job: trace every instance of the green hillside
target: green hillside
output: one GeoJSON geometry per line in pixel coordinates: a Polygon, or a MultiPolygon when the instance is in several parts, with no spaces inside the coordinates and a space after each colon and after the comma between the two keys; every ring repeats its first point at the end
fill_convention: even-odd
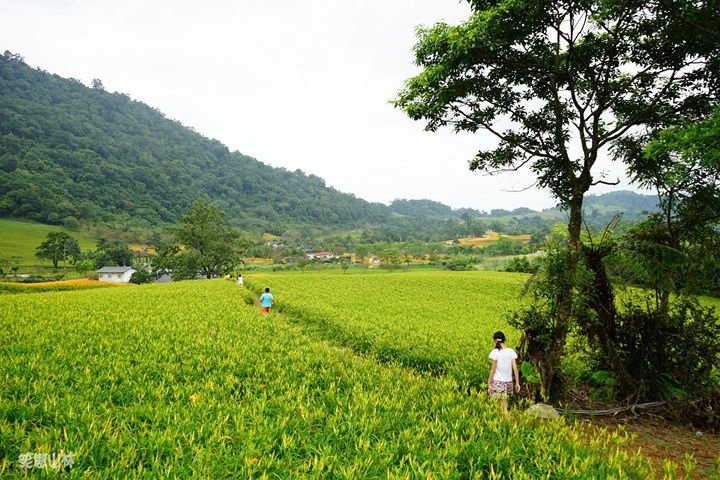
{"type": "MultiPolygon", "coordinates": [[[[160,111],[120,93],[109,93],[99,85],[92,89],[73,79],[66,79],[26,65],[19,56],[7,53],[0,57],[0,216],[77,228],[81,224],[110,224],[112,230],[155,227],[174,223],[198,196],[206,196],[218,204],[233,225],[249,232],[284,233],[293,228],[306,233],[320,228],[330,233],[373,226],[371,238],[382,241],[415,240],[432,241],[477,234],[487,229],[509,234],[524,234],[549,228],[551,224],[566,219],[560,210],[534,212],[528,209],[482,211],[471,209],[454,209],[433,200],[395,200],[390,207],[369,202],[327,187],[320,177],[273,168],[238,152],[230,152],[225,146],[165,117],[160,111]]],[[[615,192],[595,197],[587,196],[587,221],[602,227],[616,212],[623,212],[629,221],[637,221],[656,199],[630,192],[615,192]]]]}
{"type": "Polygon", "coordinates": [[[51,265],[51,261],[39,261],[35,256],[36,247],[46,238],[47,234],[51,232],[64,231],[78,240],[82,251],[95,249],[96,240],[87,233],[82,231],[69,230],[63,227],[9,219],[0,219],[0,256],[0,260],[10,261],[14,265],[28,266],[33,265],[51,265]]]}
{"type": "Polygon", "coordinates": [[[208,196],[221,207],[236,226],[254,230],[281,230],[288,225],[353,226],[387,221],[391,212],[384,205],[373,204],[330,188],[317,176],[273,168],[239,152],[230,152],[225,146],[165,117],[160,111],[120,93],[111,93],[99,88],[89,88],[72,79],[66,79],[25,65],[20,57],[7,53],[0,57],[0,215],[54,224],[77,225],[79,219],[88,223],[116,222],[143,227],[175,222],[198,196],[208,196]]]}

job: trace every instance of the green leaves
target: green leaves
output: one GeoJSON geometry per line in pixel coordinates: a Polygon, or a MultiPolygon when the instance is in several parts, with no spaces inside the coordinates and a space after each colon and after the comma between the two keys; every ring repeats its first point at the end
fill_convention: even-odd
{"type": "Polygon", "coordinates": [[[558,3],[516,0],[500,2],[471,2],[473,12],[468,20],[454,27],[443,23],[419,30],[414,62],[424,70],[406,82],[394,104],[415,120],[425,120],[429,131],[448,125],[457,131],[487,131],[500,140],[494,148],[482,148],[471,162],[471,169],[487,173],[500,169],[514,170],[527,165],[538,175],[538,185],[547,188],[567,207],[574,196],[585,193],[594,181],[592,167],[604,149],[622,140],[632,127],[671,121],[677,111],[698,104],[699,97],[711,101],[706,79],[717,75],[709,61],[720,42],[711,33],[720,23],[712,2],[677,5],[673,2],[647,5],[608,1],[558,3]],[[678,35],[683,27],[691,27],[686,36],[678,35]]]}
{"type": "Polygon", "coordinates": [[[58,262],[62,259],[65,263],[69,259],[74,262],[80,255],[80,249],[78,240],[72,237],[68,234],[64,232],[49,232],[46,239],[36,249],[36,256],[40,258],[52,260],[54,268],[58,268],[58,262]]]}
{"type": "Polygon", "coordinates": [[[200,274],[210,278],[228,273],[240,262],[242,252],[247,249],[250,243],[241,237],[239,232],[225,223],[222,212],[212,203],[201,198],[196,200],[188,211],[184,214],[180,223],[171,230],[176,243],[182,250],[176,249],[174,263],[166,256],[163,260],[170,263],[174,278],[179,279],[191,279],[200,274]]]}
{"type": "Polygon", "coordinates": [[[520,368],[522,377],[525,381],[538,386],[541,382],[541,378],[537,370],[527,361],[523,361],[520,368]]]}

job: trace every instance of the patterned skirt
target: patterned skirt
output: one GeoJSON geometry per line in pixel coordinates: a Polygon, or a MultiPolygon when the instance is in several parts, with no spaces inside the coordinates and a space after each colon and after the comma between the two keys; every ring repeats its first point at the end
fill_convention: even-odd
{"type": "Polygon", "coordinates": [[[490,382],[488,392],[491,397],[500,396],[509,396],[513,394],[513,382],[511,381],[507,382],[494,380],[490,382]]]}

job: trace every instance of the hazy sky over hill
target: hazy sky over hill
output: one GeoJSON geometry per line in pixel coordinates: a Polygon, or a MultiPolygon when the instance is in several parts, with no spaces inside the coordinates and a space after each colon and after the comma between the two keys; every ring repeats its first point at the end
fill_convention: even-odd
{"type": "MultiPolygon", "coordinates": [[[[480,147],[495,143],[490,134],[458,135],[447,130],[431,134],[387,103],[417,70],[412,63],[415,26],[442,20],[456,24],[469,14],[467,3],[454,0],[366,0],[362,1],[308,0],[304,1],[218,0],[197,1],[183,0],[0,0],[0,17],[4,18],[0,35],[0,50],[22,54],[27,64],[90,84],[93,78],[101,79],[107,91],[119,91],[150,105],[199,132],[263,162],[293,170],[298,168],[324,178],[328,185],[371,201],[388,202],[396,198],[429,198],[452,206],[482,209],[527,207],[539,209],[555,205],[548,192],[534,189],[517,193],[509,192],[533,185],[533,177],[526,173],[491,177],[469,172],[466,164],[480,147]]],[[[610,178],[622,176],[623,166],[607,164],[598,169],[616,172],[610,178]]],[[[631,188],[625,179],[618,187],[603,187],[590,193],[631,188]]]]}

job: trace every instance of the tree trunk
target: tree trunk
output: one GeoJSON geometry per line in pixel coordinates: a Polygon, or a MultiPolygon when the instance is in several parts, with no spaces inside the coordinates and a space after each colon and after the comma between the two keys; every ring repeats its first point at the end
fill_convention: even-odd
{"type": "Polygon", "coordinates": [[[580,235],[582,223],[582,206],[584,194],[584,189],[576,188],[569,206],[568,241],[565,276],[560,286],[562,290],[558,296],[557,310],[553,313],[555,324],[555,336],[549,349],[541,358],[538,369],[542,377],[544,387],[547,392],[556,391],[553,387],[554,376],[563,354],[572,315],[572,308],[574,297],[575,278],[579,261],[580,249],[580,235]]]}
{"type": "Polygon", "coordinates": [[[593,272],[593,281],[587,294],[588,298],[588,307],[597,314],[597,322],[581,315],[578,322],[591,342],[597,342],[602,352],[602,358],[606,365],[612,369],[616,376],[619,383],[619,389],[622,394],[632,394],[632,380],[618,352],[617,343],[617,311],[615,305],[614,293],[602,259],[613,251],[610,247],[599,247],[594,249],[588,248],[582,248],[586,266],[593,272]]]}

